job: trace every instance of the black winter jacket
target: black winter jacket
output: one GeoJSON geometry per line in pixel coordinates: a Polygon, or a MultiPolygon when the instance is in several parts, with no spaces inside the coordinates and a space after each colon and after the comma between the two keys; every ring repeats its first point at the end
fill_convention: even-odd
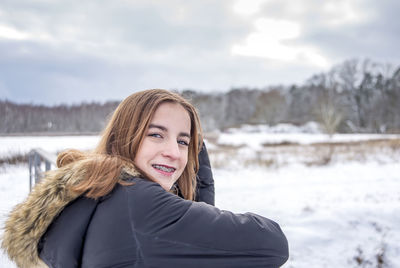
{"type": "Polygon", "coordinates": [[[129,178],[128,180],[136,184],[129,186],[116,186],[112,193],[97,202],[93,200],[81,197],[68,206],[53,223],[42,239],[40,257],[51,267],[79,267],[80,262],[82,267],[208,267],[279,267],[288,259],[288,247],[286,239],[277,223],[255,214],[236,214],[218,209],[202,202],[191,202],[165,191],[157,184],[141,178],[129,178]]]}
{"type": "MultiPolygon", "coordinates": [[[[74,196],[65,185],[72,184],[79,180],[80,173],[74,173],[75,168],[79,170],[79,160],[69,168],[60,169],[48,174],[29,196],[25,202],[16,207],[5,224],[4,239],[2,245],[10,257],[21,267],[33,267],[43,260],[49,267],[175,267],[193,268],[198,267],[279,267],[288,259],[288,246],[287,241],[278,224],[266,218],[252,213],[237,214],[221,210],[203,202],[192,202],[165,191],[159,184],[140,178],[138,173],[128,169],[120,177],[134,184],[129,186],[116,185],[111,193],[97,200],[89,199],[82,196],[74,196]]],[[[199,187],[200,196],[209,196],[213,204],[214,197],[206,187],[199,187]]],[[[211,178],[206,185],[212,186],[211,178]]]]}

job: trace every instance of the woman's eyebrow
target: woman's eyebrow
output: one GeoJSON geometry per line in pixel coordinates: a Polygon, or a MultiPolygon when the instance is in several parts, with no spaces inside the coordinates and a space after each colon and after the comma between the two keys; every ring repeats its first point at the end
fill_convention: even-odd
{"type": "Polygon", "coordinates": [[[154,124],[150,124],[149,126],[149,130],[151,128],[157,128],[163,131],[167,131],[168,129],[166,127],[159,125],[154,124]]]}
{"type": "Polygon", "coordinates": [[[179,132],[179,136],[184,137],[188,137],[190,139],[191,138],[190,134],[185,132],[181,132],[180,134],[179,132]]]}
{"type": "MultiPolygon", "coordinates": [[[[169,131],[168,130],[167,128],[161,125],[154,124],[150,124],[149,127],[149,129],[153,128],[157,128],[165,132],[169,131]]],[[[185,132],[180,132],[179,135],[181,137],[186,137],[191,138],[190,134],[185,132]]]]}

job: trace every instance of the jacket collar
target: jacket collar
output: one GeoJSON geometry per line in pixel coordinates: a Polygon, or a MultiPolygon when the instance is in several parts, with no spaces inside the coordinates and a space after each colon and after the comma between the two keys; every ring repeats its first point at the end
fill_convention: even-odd
{"type": "MultiPolygon", "coordinates": [[[[69,189],[74,185],[85,179],[87,171],[83,168],[82,161],[76,161],[64,167],[46,173],[45,175],[29,194],[25,201],[17,205],[10,213],[8,218],[5,223],[1,246],[6,252],[11,260],[15,262],[18,267],[47,267],[40,259],[38,255],[38,244],[41,238],[51,223],[68,204],[81,195],[69,189]]],[[[139,173],[132,167],[124,167],[119,179],[135,176],[139,176],[139,173]]]]}

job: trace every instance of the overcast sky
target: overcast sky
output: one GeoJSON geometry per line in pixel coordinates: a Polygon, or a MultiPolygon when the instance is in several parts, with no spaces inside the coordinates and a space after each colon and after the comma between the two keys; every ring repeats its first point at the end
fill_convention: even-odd
{"type": "Polygon", "coordinates": [[[137,90],[152,88],[180,89],[192,89],[206,91],[227,91],[233,87],[265,87],[269,85],[302,83],[312,75],[328,70],[334,65],[353,58],[369,58],[375,61],[396,65],[400,63],[399,43],[400,37],[400,0],[236,0],[170,0],[166,1],[139,0],[0,0],[0,98],[22,103],[54,104],[90,101],[120,100],[137,90]]]}

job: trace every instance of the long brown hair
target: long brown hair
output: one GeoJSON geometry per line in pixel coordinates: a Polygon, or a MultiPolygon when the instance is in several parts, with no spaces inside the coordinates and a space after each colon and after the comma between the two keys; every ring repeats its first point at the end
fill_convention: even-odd
{"type": "Polygon", "coordinates": [[[123,167],[132,167],[137,152],[142,142],[152,118],[159,105],[165,102],[179,103],[188,112],[191,123],[191,139],[189,144],[188,161],[184,170],[177,182],[180,191],[184,198],[190,200],[194,200],[196,184],[196,174],[199,168],[198,159],[198,154],[202,144],[202,133],[199,118],[195,108],[186,100],[178,94],[166,90],[158,89],[149,89],[151,90],[140,91],[129,96],[119,104],[102,133],[100,141],[93,153],[89,154],[85,154],[76,150],[70,150],[59,154],[57,161],[58,168],[77,160],[86,159],[92,159],[88,163],[86,170],[87,177],[77,185],[73,187],[73,190],[82,193],[86,192],[86,196],[93,198],[97,198],[105,195],[111,191],[117,182],[124,184],[118,177],[123,167]]]}

